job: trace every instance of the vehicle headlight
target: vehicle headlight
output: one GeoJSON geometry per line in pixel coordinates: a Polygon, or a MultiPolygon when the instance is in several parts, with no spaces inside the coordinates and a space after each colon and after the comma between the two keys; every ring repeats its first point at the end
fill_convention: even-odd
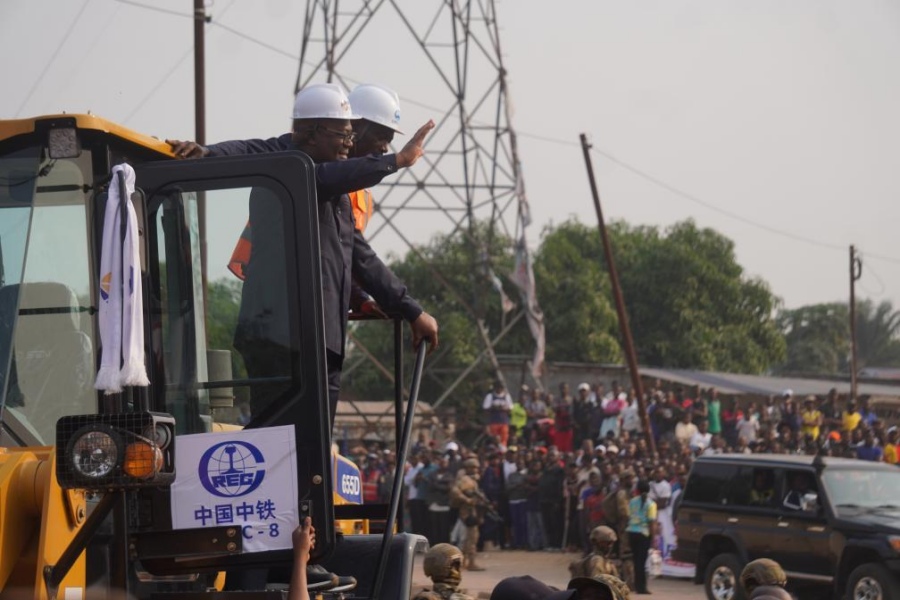
{"type": "Polygon", "coordinates": [[[174,459],[175,423],[172,416],[160,413],[140,412],[67,416],[57,421],[57,480],[63,489],[110,490],[169,485],[175,478],[174,459]]]}
{"type": "Polygon", "coordinates": [[[69,442],[66,457],[74,469],[80,476],[91,479],[99,479],[107,477],[113,473],[118,464],[121,453],[122,441],[120,436],[111,428],[104,426],[87,426],[76,432],[69,442]]]}
{"type": "Polygon", "coordinates": [[[888,536],[888,541],[894,551],[900,554],[900,536],[888,536]]]}

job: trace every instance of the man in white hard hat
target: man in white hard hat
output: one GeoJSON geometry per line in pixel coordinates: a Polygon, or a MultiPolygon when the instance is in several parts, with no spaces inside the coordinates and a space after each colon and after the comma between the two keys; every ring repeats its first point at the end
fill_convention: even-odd
{"type": "MultiPolygon", "coordinates": [[[[400,117],[400,102],[396,92],[378,84],[360,84],[348,96],[352,112],[359,118],[351,122],[356,138],[349,154],[350,158],[387,154],[395,134],[403,134],[399,127],[400,117]]],[[[231,141],[204,147],[189,141],[166,140],[171,144],[176,155],[183,158],[264,153],[276,151],[286,151],[292,149],[292,132],[274,138],[231,141]]],[[[370,190],[364,189],[349,192],[357,229],[364,232],[373,212],[374,205],[370,190]]]]}
{"type": "MultiPolygon", "coordinates": [[[[422,309],[408,293],[406,288],[380,260],[361,234],[348,194],[377,184],[385,177],[412,165],[422,156],[424,139],[435,125],[431,120],[422,127],[397,154],[384,155],[399,123],[399,101],[394,93],[379,86],[362,86],[356,97],[368,116],[364,124],[355,124],[362,119],[352,110],[350,101],[341,87],[335,84],[314,84],[302,89],[295,97],[292,132],[276,138],[224,142],[204,147],[192,142],[168,140],[177,156],[189,158],[261,153],[288,150],[301,150],[316,162],[316,179],[319,207],[321,256],[325,312],[325,329],[331,412],[333,420],[339,391],[352,278],[387,311],[401,315],[410,323],[416,348],[425,339],[431,340],[433,350],[438,345],[438,326],[436,320],[422,309]],[[358,148],[354,143],[358,137],[353,125],[359,128],[365,143],[358,148]],[[353,157],[359,151],[367,151],[368,155],[353,157]]],[[[250,361],[281,375],[285,371],[272,356],[259,357],[259,352],[254,349],[244,355],[255,354],[250,361]]],[[[235,347],[240,349],[241,322],[239,318],[235,347]]],[[[256,376],[270,376],[274,373],[260,373],[256,376]]]]}

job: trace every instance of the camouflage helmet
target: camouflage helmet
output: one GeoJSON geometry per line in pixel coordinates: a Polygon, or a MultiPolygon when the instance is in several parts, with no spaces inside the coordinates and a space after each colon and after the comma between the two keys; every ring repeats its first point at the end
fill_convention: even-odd
{"type": "Polygon", "coordinates": [[[784,587],[787,582],[787,577],[781,566],[773,560],[766,558],[762,558],[750,562],[744,568],[741,573],[740,578],[741,585],[747,593],[752,592],[756,587],[763,586],[773,586],[784,587]]]}
{"type": "Polygon", "coordinates": [[[594,544],[598,544],[606,542],[613,543],[617,541],[617,536],[614,530],[607,526],[598,526],[591,531],[590,536],[590,541],[594,544]]]}
{"type": "Polygon", "coordinates": [[[470,457],[463,461],[464,468],[477,468],[481,466],[478,459],[474,457],[470,457]]]}
{"type": "Polygon", "coordinates": [[[610,591],[614,600],[630,600],[630,590],[627,584],[621,579],[612,575],[606,574],[602,574],[589,577],[578,577],[571,579],[566,589],[580,591],[586,588],[599,586],[604,587],[610,591]]]}
{"type": "Polygon", "coordinates": [[[443,582],[457,584],[461,581],[461,570],[463,555],[460,549],[448,543],[440,543],[431,547],[425,554],[423,562],[424,573],[436,583],[443,582]]]}

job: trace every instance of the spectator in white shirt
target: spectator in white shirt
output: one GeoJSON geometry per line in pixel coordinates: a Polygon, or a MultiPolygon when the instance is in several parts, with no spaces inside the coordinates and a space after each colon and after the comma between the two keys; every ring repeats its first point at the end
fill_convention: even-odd
{"type": "Polygon", "coordinates": [[[621,411],[621,426],[622,430],[627,432],[632,435],[636,434],[641,432],[641,422],[638,405],[637,398],[633,395],[629,400],[627,406],[621,411]]]}
{"type": "Polygon", "coordinates": [[[738,438],[743,440],[747,444],[756,441],[760,427],[758,417],[759,416],[747,414],[737,421],[736,428],[738,438]]]}
{"type": "Polygon", "coordinates": [[[694,434],[698,432],[698,428],[692,421],[692,414],[690,410],[683,412],[679,421],[675,426],[675,439],[683,446],[688,446],[694,434]]]}
{"type": "Polygon", "coordinates": [[[666,479],[666,473],[663,467],[659,467],[654,474],[654,479],[650,483],[650,490],[647,496],[655,501],[659,510],[665,510],[669,506],[672,494],[671,484],[666,479]]]}
{"type": "Polygon", "coordinates": [[[698,453],[702,452],[710,446],[712,442],[712,434],[708,432],[708,421],[701,421],[699,425],[698,430],[691,438],[689,443],[690,447],[694,452],[698,453]]]}

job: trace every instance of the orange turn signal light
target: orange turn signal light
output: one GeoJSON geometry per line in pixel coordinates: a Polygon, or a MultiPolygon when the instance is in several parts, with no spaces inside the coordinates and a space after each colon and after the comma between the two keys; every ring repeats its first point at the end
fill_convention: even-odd
{"type": "Polygon", "coordinates": [[[137,479],[149,479],[158,473],[163,468],[163,455],[159,447],[152,443],[143,440],[134,442],[128,444],[126,448],[123,469],[126,474],[137,479]]]}

